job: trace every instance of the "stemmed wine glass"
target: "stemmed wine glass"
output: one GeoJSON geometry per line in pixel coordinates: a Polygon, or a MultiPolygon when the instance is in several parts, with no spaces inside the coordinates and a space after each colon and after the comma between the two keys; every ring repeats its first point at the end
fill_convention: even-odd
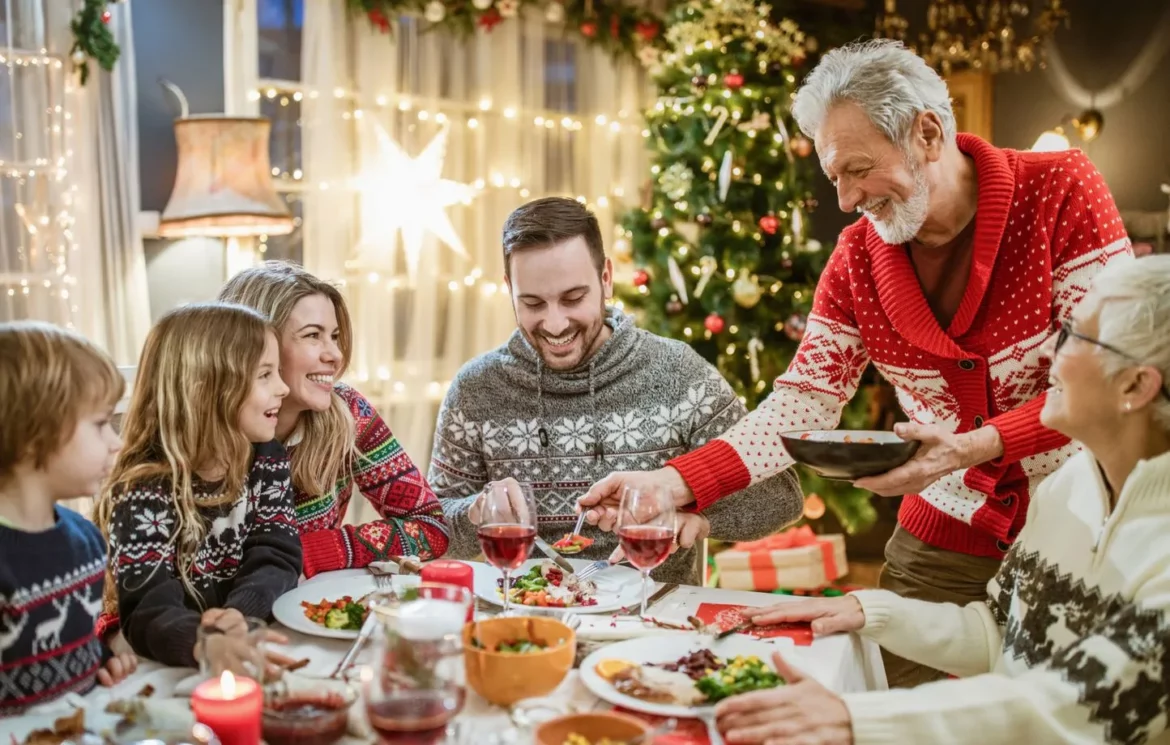
{"type": "Polygon", "coordinates": [[[377,625],[373,635],[374,658],[371,664],[359,671],[368,720],[379,742],[401,745],[436,745],[445,741],[451,721],[462,709],[465,697],[465,672],[462,648],[462,630],[473,597],[466,588],[432,583],[423,583],[409,590],[407,599],[384,594],[372,609],[377,625]]]}
{"type": "Polygon", "coordinates": [[[537,516],[534,495],[530,486],[510,480],[506,482],[494,482],[487,485],[482,496],[481,520],[476,534],[488,563],[500,570],[503,576],[503,615],[509,615],[511,608],[511,572],[519,568],[528,557],[534,544],[537,530],[537,516]]]}
{"type": "Polygon", "coordinates": [[[633,488],[627,487],[623,492],[616,525],[620,545],[631,565],[640,570],[642,577],[641,617],[646,615],[650,581],[650,571],[663,563],[670,554],[676,532],[676,521],[675,506],[670,491],[659,487],[633,488]]]}

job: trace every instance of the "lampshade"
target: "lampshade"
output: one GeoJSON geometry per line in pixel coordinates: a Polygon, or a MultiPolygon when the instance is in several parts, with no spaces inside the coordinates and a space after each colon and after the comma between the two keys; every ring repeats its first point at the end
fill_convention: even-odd
{"type": "Polygon", "coordinates": [[[1033,152],[1046,152],[1061,151],[1070,149],[1070,143],[1068,138],[1060,127],[1043,132],[1031,148],[1033,152]]]}
{"type": "Polygon", "coordinates": [[[269,119],[259,117],[232,117],[216,114],[186,117],[175,120],[175,132],[178,149],[178,166],[173,190],[159,223],[159,234],[164,237],[208,236],[213,237],[239,237],[288,234],[293,230],[293,221],[285,203],[274,190],[271,179],[268,143],[271,126],[269,119]]]}

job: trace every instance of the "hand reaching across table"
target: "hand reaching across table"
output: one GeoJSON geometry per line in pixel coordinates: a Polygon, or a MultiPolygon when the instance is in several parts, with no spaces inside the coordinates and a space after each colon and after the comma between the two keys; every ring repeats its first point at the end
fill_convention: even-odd
{"type": "Polygon", "coordinates": [[[809,623],[814,634],[819,635],[857,631],[865,626],[865,616],[861,604],[856,598],[850,595],[831,598],[818,598],[779,603],[771,606],[754,608],[746,608],[741,611],[744,616],[758,626],[765,626],[786,623],[809,623]]]}

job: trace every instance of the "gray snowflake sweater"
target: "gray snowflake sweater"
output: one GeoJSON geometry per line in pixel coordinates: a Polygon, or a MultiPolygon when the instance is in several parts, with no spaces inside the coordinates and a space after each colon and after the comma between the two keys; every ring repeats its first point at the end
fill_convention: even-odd
{"type": "MultiPolygon", "coordinates": [[[[685,343],[659,337],[636,327],[631,317],[611,308],[606,319],[614,332],[585,366],[564,373],[544,368],[539,356],[518,330],[505,345],[468,362],[454,379],[440,411],[428,479],[441,501],[451,534],[447,557],[470,559],[479,553],[476,532],[466,513],[487,482],[512,477],[533,486],[538,507],[540,535],[551,543],[573,529],[575,502],[592,484],[614,471],[654,469],[720,435],[747,412],[721,374],[685,343]]],[[[790,470],[723,500],[707,510],[713,538],[730,541],[753,540],[775,532],[800,517],[803,501],[798,481],[790,470]]],[[[680,550],[652,574],[657,580],[697,583],[701,577],[696,550],[680,550]]],[[[583,533],[597,541],[581,558],[605,558],[616,546],[616,536],[586,527],[583,533]]]]}

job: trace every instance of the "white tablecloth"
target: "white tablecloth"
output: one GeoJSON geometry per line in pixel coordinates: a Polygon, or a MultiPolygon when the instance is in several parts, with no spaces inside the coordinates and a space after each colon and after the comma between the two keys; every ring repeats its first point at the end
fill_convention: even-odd
{"type": "MultiPolygon", "coordinates": [[[[842,693],[886,689],[886,681],[879,648],[872,642],[851,634],[817,638],[811,646],[796,647],[794,663],[832,690],[842,693]]],[[[704,602],[750,606],[762,606],[796,599],[788,597],[761,593],[682,586],[651,608],[655,618],[684,622],[704,602]]],[[[134,676],[112,689],[97,688],[86,697],[87,711],[100,711],[109,700],[132,697],[148,684],[155,688],[155,697],[170,697],[178,686],[189,690],[192,670],[168,669],[152,662],[143,662],[134,676]]],[[[309,664],[298,673],[310,677],[326,677],[333,671],[350,645],[349,641],[309,636],[275,626],[276,630],[289,636],[289,645],[281,651],[296,659],[310,659],[309,664]]],[[[466,706],[459,720],[472,724],[477,733],[506,731],[510,723],[508,712],[485,701],[469,690],[466,706]]],[[[562,684],[546,701],[551,705],[563,709],[582,710],[609,706],[594,696],[579,682],[576,671],[572,671],[562,684]]],[[[9,734],[16,735],[18,742],[28,730],[49,725],[65,704],[60,704],[42,715],[13,718],[0,722],[0,745],[6,745],[9,734]]],[[[303,584],[327,583],[340,578],[364,574],[364,570],[349,570],[317,576],[303,584]]],[[[363,742],[351,737],[345,745],[363,742]]]]}

